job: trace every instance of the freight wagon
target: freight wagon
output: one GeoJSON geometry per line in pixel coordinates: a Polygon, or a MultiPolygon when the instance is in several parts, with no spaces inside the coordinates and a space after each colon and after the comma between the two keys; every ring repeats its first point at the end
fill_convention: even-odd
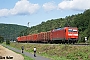
{"type": "Polygon", "coordinates": [[[65,43],[74,43],[78,41],[78,28],[74,27],[66,27],[62,28],[54,29],[52,30],[47,32],[43,32],[36,34],[29,35],[25,36],[17,37],[17,41],[20,42],[27,42],[25,41],[32,42],[30,41],[37,42],[52,42],[65,43]]]}

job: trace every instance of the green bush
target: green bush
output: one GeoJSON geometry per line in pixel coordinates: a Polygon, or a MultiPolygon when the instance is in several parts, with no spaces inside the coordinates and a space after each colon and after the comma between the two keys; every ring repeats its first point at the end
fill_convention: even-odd
{"type": "Polygon", "coordinates": [[[10,40],[7,39],[6,41],[6,45],[10,45],[10,40]]]}
{"type": "Polygon", "coordinates": [[[87,43],[89,43],[90,45],[90,38],[89,36],[87,43]]]}
{"type": "Polygon", "coordinates": [[[0,43],[3,43],[4,42],[4,38],[0,36],[0,43]]]}

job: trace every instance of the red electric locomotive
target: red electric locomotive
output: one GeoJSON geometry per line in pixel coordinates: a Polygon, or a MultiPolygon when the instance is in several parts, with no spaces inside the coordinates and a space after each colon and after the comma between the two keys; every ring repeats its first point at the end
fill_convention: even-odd
{"type": "Polygon", "coordinates": [[[65,28],[60,28],[52,30],[52,41],[60,42],[67,43],[73,43],[77,42],[78,38],[78,29],[75,27],[63,27],[65,28]]]}

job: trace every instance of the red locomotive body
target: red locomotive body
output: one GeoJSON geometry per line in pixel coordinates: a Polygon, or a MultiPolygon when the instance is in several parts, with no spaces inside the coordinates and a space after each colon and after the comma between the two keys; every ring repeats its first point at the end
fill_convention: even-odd
{"type": "Polygon", "coordinates": [[[78,29],[75,27],[64,27],[66,28],[61,28],[53,30],[52,33],[52,40],[55,41],[65,42],[67,43],[70,42],[68,43],[73,43],[77,42],[78,38],[78,29]]]}
{"type": "Polygon", "coordinates": [[[66,36],[66,40],[68,40],[71,44],[71,42],[75,43],[73,42],[77,42],[78,38],[78,29],[75,27],[68,27],[67,30],[68,31],[66,36]]]}
{"type": "Polygon", "coordinates": [[[60,29],[56,29],[52,31],[52,40],[61,40],[65,39],[65,29],[63,28],[58,28],[60,29]]]}

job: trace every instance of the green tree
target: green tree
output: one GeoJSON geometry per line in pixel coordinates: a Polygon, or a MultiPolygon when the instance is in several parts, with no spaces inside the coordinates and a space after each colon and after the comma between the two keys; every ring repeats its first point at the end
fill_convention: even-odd
{"type": "Polygon", "coordinates": [[[7,39],[14,40],[12,39],[16,40],[14,39],[19,35],[21,31],[25,30],[27,27],[26,26],[22,26],[13,24],[4,24],[0,23],[0,35],[3,36],[5,40],[7,39]]]}
{"type": "Polygon", "coordinates": [[[1,35],[0,37],[0,43],[3,43],[4,41],[4,39],[1,35]]]}
{"type": "Polygon", "coordinates": [[[8,38],[6,41],[6,45],[10,45],[10,40],[8,38]]]}

